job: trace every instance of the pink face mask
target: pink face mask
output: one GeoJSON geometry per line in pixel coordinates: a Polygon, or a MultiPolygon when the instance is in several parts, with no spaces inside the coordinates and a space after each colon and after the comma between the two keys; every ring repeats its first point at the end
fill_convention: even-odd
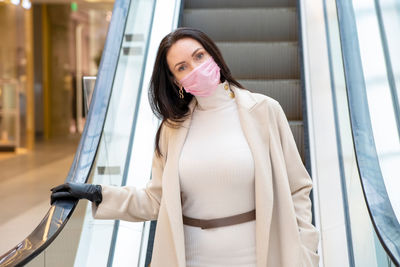
{"type": "Polygon", "coordinates": [[[190,93],[196,96],[209,96],[214,92],[218,85],[220,81],[220,69],[211,56],[209,59],[208,59],[200,65],[193,69],[192,71],[179,81],[184,88],[186,92],[190,93]]]}

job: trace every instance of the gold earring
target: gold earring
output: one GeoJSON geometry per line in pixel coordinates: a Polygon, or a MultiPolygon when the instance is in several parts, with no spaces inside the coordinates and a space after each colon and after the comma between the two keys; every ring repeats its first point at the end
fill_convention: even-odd
{"type": "Polygon", "coordinates": [[[180,87],[179,92],[179,96],[182,100],[184,98],[183,89],[183,87],[180,87]]]}

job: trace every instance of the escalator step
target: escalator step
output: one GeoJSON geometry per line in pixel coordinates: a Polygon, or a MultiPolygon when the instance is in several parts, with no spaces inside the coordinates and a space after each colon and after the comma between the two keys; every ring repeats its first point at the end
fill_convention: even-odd
{"type": "Polygon", "coordinates": [[[243,8],[244,7],[295,7],[297,0],[199,0],[185,0],[185,8],[219,8],[223,7],[224,8],[228,7],[232,8],[239,7],[243,8]]]}
{"type": "Polygon", "coordinates": [[[197,28],[203,31],[215,41],[297,41],[297,17],[295,8],[263,8],[227,9],[185,9],[183,17],[183,26],[197,28]]]}
{"type": "Polygon", "coordinates": [[[299,152],[304,162],[304,154],[305,156],[304,149],[304,131],[303,122],[301,121],[289,121],[289,124],[293,134],[299,152]]]}
{"type": "Polygon", "coordinates": [[[217,45],[220,49],[223,56],[231,70],[233,76],[237,79],[299,79],[300,77],[299,71],[297,42],[217,42],[217,45]]]}
{"type": "Polygon", "coordinates": [[[284,110],[286,115],[289,120],[302,120],[302,110],[301,91],[301,87],[300,80],[238,80],[244,87],[252,92],[263,94],[273,98],[279,102],[284,110]]]}

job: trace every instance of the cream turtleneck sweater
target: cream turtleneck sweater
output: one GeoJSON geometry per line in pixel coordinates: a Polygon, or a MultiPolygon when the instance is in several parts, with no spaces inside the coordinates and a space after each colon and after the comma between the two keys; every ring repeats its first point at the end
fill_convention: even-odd
{"type": "MultiPolygon", "coordinates": [[[[186,216],[199,219],[211,219],[230,216],[249,211],[255,209],[254,186],[254,161],[249,147],[241,127],[235,99],[230,97],[230,90],[223,88],[229,83],[225,81],[224,83],[220,83],[214,93],[207,97],[196,97],[197,103],[192,115],[192,121],[181,154],[179,162],[179,172],[182,195],[182,213],[186,216]]],[[[238,266],[247,267],[256,266],[255,241],[255,220],[230,226],[207,229],[184,225],[185,247],[187,267],[238,266]]]]}

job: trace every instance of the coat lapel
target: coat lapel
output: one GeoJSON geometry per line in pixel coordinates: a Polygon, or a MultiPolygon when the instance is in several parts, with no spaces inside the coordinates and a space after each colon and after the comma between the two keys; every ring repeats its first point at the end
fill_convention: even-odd
{"type": "Polygon", "coordinates": [[[273,194],[272,175],[269,154],[269,142],[268,129],[266,129],[267,122],[262,123],[261,119],[267,120],[268,117],[265,111],[255,109],[251,94],[238,88],[233,88],[237,98],[239,118],[245,136],[253,156],[255,170],[255,191],[256,213],[256,243],[257,267],[263,267],[267,266],[267,259],[269,240],[269,231],[271,222],[273,205],[273,194]],[[264,125],[264,129],[260,128],[264,125]]]}
{"type": "MultiPolygon", "coordinates": [[[[249,93],[232,85],[234,92],[239,115],[240,122],[254,159],[255,167],[256,229],[256,241],[257,263],[258,267],[265,267],[267,263],[267,255],[269,239],[269,230],[271,221],[273,196],[271,170],[269,155],[268,140],[268,136],[261,136],[256,124],[257,122],[251,112],[257,102],[249,93]]],[[[182,216],[182,212],[178,166],[180,154],[186,138],[191,122],[191,115],[182,123],[181,127],[172,130],[170,137],[168,148],[168,157],[166,167],[164,171],[168,172],[166,176],[168,180],[163,183],[163,196],[169,217],[171,229],[179,267],[186,267],[185,257],[184,236],[182,216]]],[[[197,103],[195,98],[189,103],[190,115],[197,103]]],[[[266,113],[261,115],[265,117],[266,113]]]]}
{"type": "MultiPolygon", "coordinates": [[[[166,167],[168,173],[164,176],[169,180],[163,183],[163,198],[165,198],[165,202],[170,222],[171,229],[178,262],[178,267],[186,267],[185,256],[184,237],[182,213],[182,209],[180,196],[180,190],[179,171],[178,167],[180,155],[191,123],[191,115],[182,123],[182,124],[179,128],[173,129],[168,143],[168,157],[166,167]]],[[[189,104],[190,115],[192,113],[194,108],[197,103],[196,99],[194,97],[189,104]]]]}

